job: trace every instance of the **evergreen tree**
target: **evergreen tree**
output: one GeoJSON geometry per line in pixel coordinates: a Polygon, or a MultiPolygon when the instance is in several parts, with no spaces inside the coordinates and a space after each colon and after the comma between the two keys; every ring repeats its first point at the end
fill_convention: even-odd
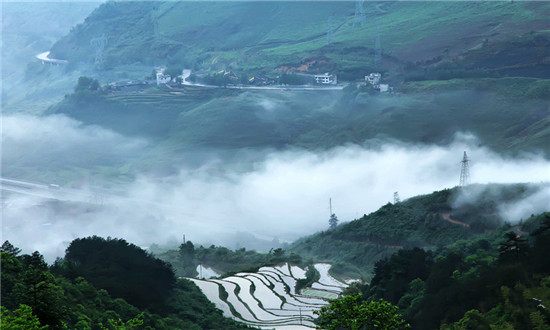
{"type": "Polygon", "coordinates": [[[14,257],[16,257],[21,251],[21,249],[14,247],[7,239],[2,245],[0,249],[0,252],[5,252],[9,253],[14,257]]]}
{"type": "Polygon", "coordinates": [[[501,243],[499,247],[500,257],[503,260],[514,258],[516,259],[521,256],[519,255],[526,256],[528,252],[529,246],[526,239],[522,238],[517,234],[513,232],[509,232],[505,234],[507,239],[505,242],[501,243]]]}
{"type": "Polygon", "coordinates": [[[332,213],[329,220],[329,227],[331,230],[336,228],[338,224],[338,220],[339,221],[337,217],[334,213],[332,213]]]}

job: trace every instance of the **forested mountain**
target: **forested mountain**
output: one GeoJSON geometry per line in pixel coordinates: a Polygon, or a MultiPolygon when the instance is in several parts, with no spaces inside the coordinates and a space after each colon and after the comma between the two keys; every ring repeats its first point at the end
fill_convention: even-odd
{"type": "MultiPolygon", "coordinates": [[[[547,256],[547,252],[550,242],[550,213],[545,213],[526,220],[525,224],[535,228],[528,233],[517,234],[517,231],[509,231],[499,237],[485,238],[468,241],[460,241],[436,252],[428,251],[417,248],[399,251],[390,257],[376,263],[373,278],[369,285],[360,285],[349,291],[362,292],[364,297],[369,300],[382,298],[399,306],[404,316],[414,329],[547,329],[550,324],[550,316],[547,310],[550,300],[550,270],[547,256]]],[[[520,228],[527,230],[526,226],[520,228]]]]}

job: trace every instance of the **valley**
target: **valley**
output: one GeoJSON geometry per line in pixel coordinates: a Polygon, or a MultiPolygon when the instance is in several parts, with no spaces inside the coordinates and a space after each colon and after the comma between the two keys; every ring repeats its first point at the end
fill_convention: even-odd
{"type": "Polygon", "coordinates": [[[546,256],[550,240],[550,3],[540,1],[482,2],[265,1],[229,2],[157,1],[117,1],[2,2],[2,118],[0,166],[2,328],[51,329],[336,329],[372,328],[403,329],[546,329],[550,323],[550,265],[546,256]]]}

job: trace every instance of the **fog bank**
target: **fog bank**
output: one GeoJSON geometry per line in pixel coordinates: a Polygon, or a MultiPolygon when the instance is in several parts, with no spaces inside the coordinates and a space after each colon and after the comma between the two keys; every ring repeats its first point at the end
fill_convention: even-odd
{"type": "MultiPolygon", "coordinates": [[[[476,138],[468,134],[459,134],[450,145],[409,144],[390,140],[369,140],[363,145],[347,145],[320,152],[300,150],[267,151],[253,161],[246,171],[235,169],[221,158],[189,171],[183,163],[177,175],[161,177],[141,173],[132,183],[101,189],[86,186],[73,190],[62,188],[58,190],[38,189],[38,195],[4,192],[2,207],[2,236],[28,253],[38,249],[50,260],[62,255],[68,243],[75,238],[93,235],[119,237],[144,247],[154,243],[180,243],[183,235],[197,243],[250,247],[246,232],[269,242],[276,239],[285,242],[328,228],[328,199],[332,198],[333,210],[342,222],[360,217],[393,200],[393,193],[397,191],[402,199],[456,186],[459,182],[462,155],[465,150],[471,159],[470,172],[472,183],[550,182],[550,161],[539,154],[525,154],[515,158],[502,156],[482,146],[476,138]],[[47,196],[61,201],[48,200],[47,196]]],[[[62,117],[37,118],[25,117],[23,121],[12,118],[4,119],[3,163],[10,167],[12,163],[23,164],[40,172],[40,166],[59,167],[73,172],[76,166],[115,166],[140,153],[148,142],[125,137],[97,127],[80,127],[78,123],[62,117]],[[83,162],[74,158],[85,157],[83,162]]],[[[550,191],[546,185],[520,202],[501,206],[502,213],[511,222],[548,210],[550,191]]]]}

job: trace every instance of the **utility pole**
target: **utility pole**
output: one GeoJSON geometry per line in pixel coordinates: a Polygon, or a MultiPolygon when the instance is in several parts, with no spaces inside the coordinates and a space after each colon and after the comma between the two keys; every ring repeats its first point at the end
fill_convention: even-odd
{"type": "Polygon", "coordinates": [[[331,198],[329,198],[329,215],[330,215],[334,214],[332,213],[332,209],[331,198]]]}
{"type": "Polygon", "coordinates": [[[183,235],[183,244],[187,243],[186,242],[186,238],[184,233],[183,235]]]}
{"type": "Polygon", "coordinates": [[[461,162],[461,170],[459,186],[464,186],[468,185],[470,180],[469,165],[470,159],[468,159],[466,151],[464,151],[463,159],[461,162]]]}

